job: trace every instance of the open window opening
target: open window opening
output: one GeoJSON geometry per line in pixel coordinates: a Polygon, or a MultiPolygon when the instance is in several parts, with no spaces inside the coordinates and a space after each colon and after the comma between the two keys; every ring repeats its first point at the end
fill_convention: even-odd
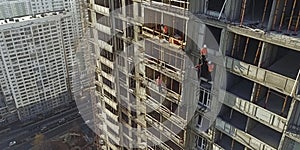
{"type": "Polygon", "coordinates": [[[275,30],[279,32],[282,32],[290,34],[291,33],[295,35],[297,35],[299,30],[299,20],[298,22],[300,15],[300,4],[298,0],[286,0],[284,1],[279,1],[276,6],[276,10],[272,24],[272,30],[275,30]]]}
{"type": "Polygon", "coordinates": [[[110,18],[107,16],[103,15],[99,13],[96,13],[96,20],[97,18],[96,22],[103,25],[110,27],[111,27],[111,25],[110,18]]]}
{"type": "Polygon", "coordinates": [[[227,50],[226,53],[226,55],[239,60],[246,62],[250,64],[257,65],[261,54],[262,46],[262,41],[258,41],[258,40],[247,37],[241,35],[235,34],[230,34],[230,37],[227,50]]]}
{"type": "Polygon", "coordinates": [[[257,28],[265,28],[268,24],[268,23],[270,16],[272,5],[273,2],[269,0],[253,0],[249,1],[249,0],[245,3],[241,3],[242,7],[241,8],[241,14],[243,18],[242,23],[244,25],[257,28]]]}
{"type": "Polygon", "coordinates": [[[260,106],[263,107],[268,110],[279,115],[284,116],[282,117],[287,117],[288,111],[289,111],[292,99],[292,98],[286,95],[285,95],[273,90],[266,87],[258,84],[258,85],[256,88],[256,96],[254,99],[254,103],[255,103],[260,106]]]}
{"type": "Polygon", "coordinates": [[[243,130],[241,131],[245,131],[247,122],[247,119],[248,117],[244,115],[239,112],[236,111],[225,105],[223,105],[220,112],[218,116],[219,117],[224,121],[230,124],[238,129],[243,130]]]}
{"type": "Polygon", "coordinates": [[[300,113],[300,105],[299,101],[296,101],[294,106],[293,110],[288,126],[287,131],[298,135],[300,134],[300,117],[299,119],[300,113]]]}
{"type": "Polygon", "coordinates": [[[225,134],[219,131],[216,131],[216,135],[215,142],[217,144],[223,148],[227,150],[227,149],[230,150],[228,149],[240,150],[244,150],[245,148],[245,146],[244,146],[238,142],[232,139],[232,138],[225,134]]]}
{"type": "Polygon", "coordinates": [[[274,72],[275,72],[293,79],[296,79],[296,77],[300,68],[300,53],[294,50],[288,48],[280,47],[282,46],[271,45],[271,46],[265,53],[266,57],[264,59],[261,64],[262,67],[274,72]]]}
{"type": "Polygon", "coordinates": [[[252,119],[250,119],[248,125],[247,133],[249,133],[253,136],[265,143],[266,143],[271,146],[277,149],[280,143],[281,137],[282,134],[276,131],[271,128],[260,123],[252,119]]]}
{"type": "Polygon", "coordinates": [[[231,73],[227,72],[227,78],[226,87],[226,91],[235,95],[238,97],[248,101],[250,101],[253,87],[254,83],[253,82],[246,79],[242,77],[235,75],[231,73]]]}
{"type": "Polygon", "coordinates": [[[207,29],[206,27],[205,41],[204,43],[206,44],[209,49],[216,50],[218,51],[219,49],[220,41],[222,30],[221,28],[215,27],[210,25],[206,25],[207,29]]]}
{"type": "Polygon", "coordinates": [[[109,8],[109,0],[95,0],[95,4],[105,7],[109,8]]]}
{"type": "Polygon", "coordinates": [[[126,13],[127,17],[132,17],[133,19],[133,0],[125,0],[125,2],[126,8],[125,6],[126,10],[126,13]]]}

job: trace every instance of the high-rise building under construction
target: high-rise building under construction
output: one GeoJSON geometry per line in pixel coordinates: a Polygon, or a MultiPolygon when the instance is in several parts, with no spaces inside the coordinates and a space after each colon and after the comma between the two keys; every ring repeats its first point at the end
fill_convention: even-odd
{"type": "Polygon", "coordinates": [[[289,149],[294,150],[300,149],[300,124],[299,117],[300,113],[299,96],[300,41],[299,36],[300,2],[296,0],[89,0],[85,3],[87,15],[86,26],[90,29],[88,35],[89,47],[96,55],[95,80],[97,98],[93,102],[94,126],[98,135],[95,141],[100,149],[110,150],[121,149],[196,149],[237,150],[254,149],[267,150],[280,149],[285,150],[289,149]],[[208,53],[202,57],[199,52],[203,45],[207,46],[208,53]]]}

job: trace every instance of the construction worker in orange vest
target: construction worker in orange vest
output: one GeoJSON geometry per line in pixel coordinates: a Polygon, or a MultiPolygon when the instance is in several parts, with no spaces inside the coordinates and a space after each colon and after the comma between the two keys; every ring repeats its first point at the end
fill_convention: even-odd
{"type": "Polygon", "coordinates": [[[159,92],[161,92],[162,88],[162,79],[160,79],[160,76],[157,76],[156,83],[159,88],[159,92]]]}

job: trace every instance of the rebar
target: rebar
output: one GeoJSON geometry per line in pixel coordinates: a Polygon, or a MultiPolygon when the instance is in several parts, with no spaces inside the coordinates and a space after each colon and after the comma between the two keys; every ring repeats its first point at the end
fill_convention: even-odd
{"type": "Polygon", "coordinates": [[[245,46],[242,60],[244,61],[247,51],[248,47],[249,39],[251,38],[247,37],[245,46]]]}
{"type": "Polygon", "coordinates": [[[281,18],[279,27],[279,31],[281,31],[282,26],[285,14],[287,4],[287,0],[285,0],[284,7],[283,9],[281,18]]]}
{"type": "Polygon", "coordinates": [[[270,89],[268,89],[267,94],[264,105],[264,108],[266,108],[268,100],[270,93],[270,89]]]}
{"type": "Polygon", "coordinates": [[[278,10],[280,0],[277,0],[276,7],[275,11],[274,18],[272,26],[272,30],[276,29],[275,28],[275,25],[277,20],[278,10]]]}
{"type": "Polygon", "coordinates": [[[284,101],[283,106],[281,112],[282,116],[283,115],[286,104],[288,96],[286,96],[284,101]]]}
{"type": "Polygon", "coordinates": [[[296,33],[298,29],[300,17],[300,10],[299,10],[297,19],[296,24],[294,31],[296,33]]]}
{"type": "Polygon", "coordinates": [[[265,18],[267,8],[268,2],[268,0],[266,0],[265,3],[264,11],[263,14],[261,22],[262,26],[263,25],[265,18]]]}
{"type": "Polygon", "coordinates": [[[241,17],[240,26],[242,26],[244,19],[245,12],[247,0],[243,0],[242,9],[241,17]]]}
{"type": "Polygon", "coordinates": [[[288,29],[287,29],[289,32],[290,28],[292,22],[295,9],[295,8],[297,1],[298,0],[294,0],[294,1],[291,14],[288,26],[288,29]]]}
{"type": "Polygon", "coordinates": [[[235,48],[236,47],[237,35],[236,33],[234,36],[234,40],[232,49],[231,53],[231,57],[233,57],[235,48]]]}
{"type": "Polygon", "coordinates": [[[254,64],[256,64],[257,58],[260,53],[262,44],[262,41],[260,41],[258,45],[258,46],[255,57],[254,62],[254,64]]]}
{"type": "Polygon", "coordinates": [[[261,85],[259,83],[258,87],[257,92],[255,96],[255,101],[253,102],[257,102],[258,100],[258,98],[260,94],[261,85]]]}

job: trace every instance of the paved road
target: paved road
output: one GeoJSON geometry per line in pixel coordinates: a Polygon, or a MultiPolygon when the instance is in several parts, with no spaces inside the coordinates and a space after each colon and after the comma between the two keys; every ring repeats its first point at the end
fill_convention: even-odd
{"type": "MultiPolygon", "coordinates": [[[[45,140],[49,140],[55,137],[58,137],[66,133],[73,127],[83,124],[84,122],[81,117],[77,117],[72,120],[67,122],[52,129],[49,129],[47,132],[43,133],[45,136],[45,140]]],[[[34,140],[34,137],[31,138],[27,141],[18,145],[16,145],[10,148],[6,148],[2,150],[28,150],[34,146],[32,144],[34,140]]]]}
{"type": "Polygon", "coordinates": [[[24,127],[17,128],[6,133],[0,135],[0,148],[1,150],[8,146],[9,142],[14,140],[18,143],[26,142],[30,137],[34,136],[34,134],[40,132],[40,130],[43,126],[47,126],[49,128],[53,128],[58,125],[57,123],[61,118],[71,116],[77,115],[78,118],[79,116],[78,111],[76,107],[72,109],[61,113],[59,114],[46,119],[24,127]]]}

